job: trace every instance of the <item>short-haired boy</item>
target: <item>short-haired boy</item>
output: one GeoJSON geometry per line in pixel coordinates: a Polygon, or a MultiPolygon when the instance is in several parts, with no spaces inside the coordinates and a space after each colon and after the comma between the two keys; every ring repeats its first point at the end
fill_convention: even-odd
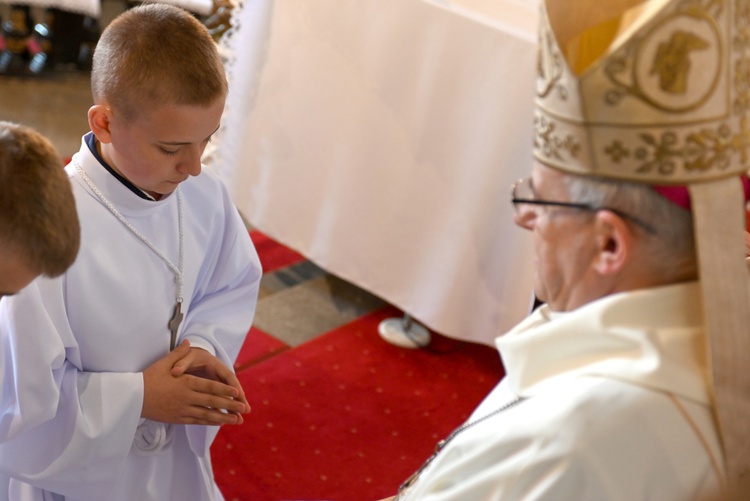
{"type": "Polygon", "coordinates": [[[61,158],[49,140],[31,128],[10,122],[0,121],[0,297],[15,294],[40,274],[50,277],[60,276],[74,261],[79,248],[80,228],[70,182],[64,172],[61,158]]]}
{"type": "Polygon", "coordinates": [[[228,87],[217,49],[204,26],[183,10],[163,4],[137,6],[117,17],[103,32],[94,56],[92,80],[94,103],[88,114],[91,131],[67,168],[73,184],[82,229],[81,251],[76,263],[58,280],[39,279],[0,308],[2,398],[0,416],[0,473],[9,476],[9,499],[125,500],[222,500],[213,479],[209,448],[218,427],[205,425],[239,424],[249,408],[241,387],[231,368],[253,318],[262,270],[248,234],[222,182],[200,164],[204,148],[219,126],[228,87]]]}

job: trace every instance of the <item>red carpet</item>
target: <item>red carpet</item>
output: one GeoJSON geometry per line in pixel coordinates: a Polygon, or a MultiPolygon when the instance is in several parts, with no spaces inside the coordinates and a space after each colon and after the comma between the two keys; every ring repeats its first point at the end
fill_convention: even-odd
{"type": "Polygon", "coordinates": [[[384,318],[402,314],[390,307],[373,313],[293,349],[288,350],[237,372],[253,409],[242,426],[223,427],[212,448],[216,479],[227,500],[254,501],[304,500],[359,501],[380,499],[394,494],[400,482],[410,475],[432,451],[436,442],[465,420],[470,412],[503,374],[497,351],[486,346],[438,338],[441,353],[398,348],[381,340],[377,333],[378,323],[384,318]]]}
{"type": "Polygon", "coordinates": [[[290,348],[288,345],[277,339],[252,326],[240,351],[234,367],[237,373],[251,365],[259,362],[290,348]]]}
{"type": "Polygon", "coordinates": [[[304,256],[274,241],[264,234],[258,231],[251,231],[250,235],[260,258],[264,273],[268,273],[283,267],[291,265],[304,260],[304,256]]]}

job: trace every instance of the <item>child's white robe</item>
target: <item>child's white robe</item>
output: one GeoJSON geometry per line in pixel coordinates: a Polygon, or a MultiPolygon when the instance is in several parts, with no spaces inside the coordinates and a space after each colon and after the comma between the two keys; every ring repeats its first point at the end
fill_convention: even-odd
{"type": "MultiPolygon", "coordinates": [[[[11,499],[51,499],[49,490],[71,500],[121,501],[144,500],[222,500],[214,484],[208,451],[217,427],[170,425],[140,419],[143,400],[143,370],[169,352],[170,332],[167,325],[174,309],[176,289],[174,275],[167,265],[122,223],[94,195],[72,165],[68,165],[82,227],[82,247],[76,262],[61,279],[38,279],[17,296],[3,300],[0,309],[0,376],[2,380],[0,423],[0,472],[14,477],[10,482],[11,499]]],[[[205,168],[203,173],[182,183],[184,226],[184,318],[177,337],[214,354],[231,368],[253,319],[262,270],[247,231],[222,182],[205,168]]],[[[100,165],[85,143],[74,158],[113,205],[176,265],[179,261],[177,197],[173,194],[155,202],[138,197],[100,165]]]]}

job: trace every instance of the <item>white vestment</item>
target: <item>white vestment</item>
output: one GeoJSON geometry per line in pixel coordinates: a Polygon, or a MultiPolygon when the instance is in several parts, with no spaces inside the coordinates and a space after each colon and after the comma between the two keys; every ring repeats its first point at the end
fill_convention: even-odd
{"type": "MultiPolygon", "coordinates": [[[[103,168],[85,143],[67,169],[71,177],[83,234],[79,257],[65,275],[56,279],[39,278],[17,296],[3,300],[0,306],[0,375],[2,382],[0,417],[0,472],[10,476],[9,499],[58,499],[98,501],[169,500],[214,501],[222,498],[213,480],[209,447],[219,427],[188,425],[168,425],[140,418],[144,395],[142,371],[169,352],[170,332],[167,326],[175,305],[176,285],[171,268],[107,209],[78,174],[74,165],[78,163],[110,202],[176,266],[179,261],[178,213],[175,193],[156,201],[142,199],[103,168]]],[[[183,320],[177,336],[216,355],[230,369],[252,322],[262,270],[247,231],[222,182],[207,169],[182,183],[184,248],[183,320]]]]}
{"type": "Polygon", "coordinates": [[[552,314],[544,306],[496,342],[508,373],[466,422],[473,422],[520,397],[520,402],[460,432],[445,447],[402,499],[426,501],[542,500],[607,501],[656,500],[661,501],[708,500],[724,480],[721,451],[709,401],[704,334],[698,285],[692,283],[611,295],[566,314],[552,314]]]}

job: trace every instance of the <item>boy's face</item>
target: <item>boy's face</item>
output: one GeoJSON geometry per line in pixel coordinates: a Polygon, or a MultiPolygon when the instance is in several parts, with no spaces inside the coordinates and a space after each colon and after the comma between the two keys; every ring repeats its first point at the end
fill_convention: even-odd
{"type": "Polygon", "coordinates": [[[139,188],[157,199],[174,191],[178,185],[190,176],[197,176],[201,171],[201,157],[213,133],[218,129],[225,101],[224,96],[208,106],[166,104],[157,106],[141,114],[134,120],[129,122],[121,118],[116,111],[109,111],[109,135],[105,138],[99,137],[102,157],[111,167],[139,188]]]}

